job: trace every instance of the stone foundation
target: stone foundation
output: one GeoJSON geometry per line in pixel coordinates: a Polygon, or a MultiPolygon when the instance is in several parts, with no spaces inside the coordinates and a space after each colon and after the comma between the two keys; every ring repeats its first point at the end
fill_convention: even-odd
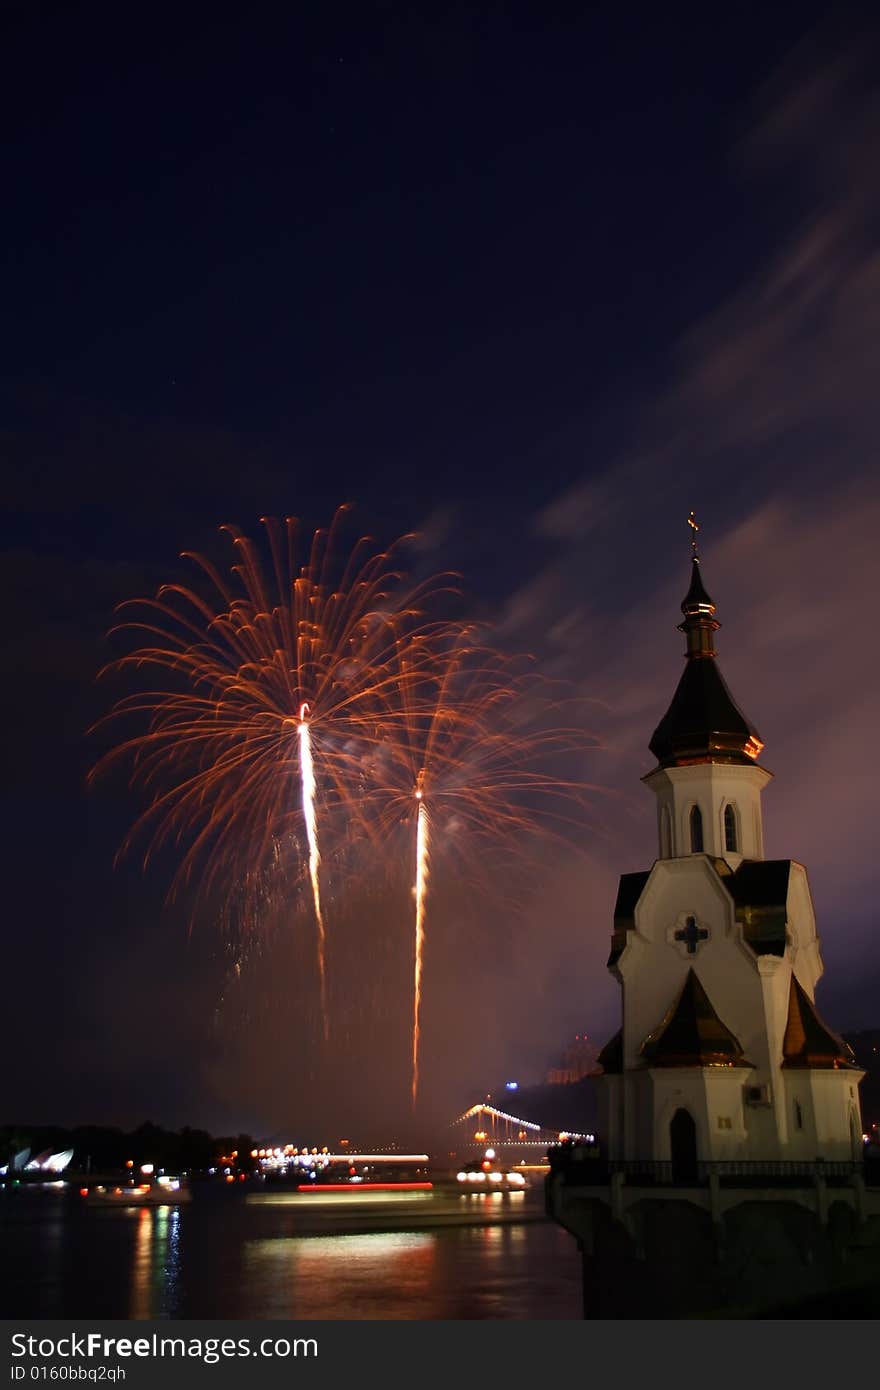
{"type": "Polygon", "coordinates": [[[862,1189],[860,1202],[847,1192],[831,1189],[818,1197],[813,1189],[726,1191],[723,1211],[695,1191],[691,1200],[686,1190],[627,1190],[625,1204],[609,1190],[567,1188],[552,1174],[547,1180],[548,1210],[576,1238],[583,1258],[585,1318],[635,1318],[876,1317],[880,1311],[880,1190],[862,1189]]]}

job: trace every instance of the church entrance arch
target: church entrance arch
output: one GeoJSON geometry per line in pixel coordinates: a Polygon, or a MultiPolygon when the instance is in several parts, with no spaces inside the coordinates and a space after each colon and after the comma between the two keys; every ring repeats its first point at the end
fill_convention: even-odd
{"type": "Polygon", "coordinates": [[[674,1182],[697,1182],[697,1138],[695,1121],[689,1111],[680,1107],[674,1114],[670,1123],[670,1140],[672,1167],[672,1178],[674,1182]]]}

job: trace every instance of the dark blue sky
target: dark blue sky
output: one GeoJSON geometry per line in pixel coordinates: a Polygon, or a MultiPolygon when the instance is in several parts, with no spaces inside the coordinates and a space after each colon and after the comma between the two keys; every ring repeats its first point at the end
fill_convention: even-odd
{"type": "Polygon", "coordinates": [[[333,5],[259,8],[246,22],[165,15],[137,28],[117,10],[26,7],[4,42],[4,184],[11,196],[5,241],[7,415],[17,466],[12,492],[18,537],[81,546],[111,556],[162,558],[220,519],[295,509],[321,520],[341,497],[353,497],[386,530],[406,529],[439,503],[502,513],[510,529],[583,472],[584,458],[547,446],[554,427],[585,407],[604,416],[609,395],[628,402],[656,386],[667,344],[741,276],[793,208],[768,187],[745,213],[730,156],[761,82],[808,25],[809,6],[709,14],[698,6],[682,23],[648,9],[640,21],[584,6],[448,6],[427,19],[417,6],[333,5]]]}
{"type": "MultiPolygon", "coordinates": [[[[846,33],[815,29],[827,6],[683,7],[680,12],[543,4],[423,7],[377,4],[253,8],[244,15],[28,4],[7,11],[2,46],[3,174],[3,564],[10,636],[3,686],[11,704],[3,810],[8,851],[5,1031],[28,1047],[6,1099],[15,1118],[278,1124],[302,1098],[226,1027],[222,1048],[212,1030],[220,969],[208,939],[187,943],[180,917],[162,910],[163,878],[112,867],[112,854],[135,809],[123,789],[85,794],[93,748],[82,734],[107,705],[95,681],[114,604],[174,574],[181,548],[221,548],[217,524],[294,513],[322,525],[341,501],[355,501],[357,524],[384,540],[424,527],[429,568],[460,568],[473,607],[517,641],[538,647],[597,700],[648,687],[625,732],[604,733],[622,758],[593,773],[637,801],[647,741],[677,676],[676,598],[662,622],[656,605],[680,587],[686,553],[680,519],[695,505],[720,542],[752,716],[767,738],[761,702],[784,709],[784,671],[751,645],[755,526],[781,506],[772,555],[813,535],[832,481],[866,525],[873,409],[863,347],[876,340],[866,279],[876,231],[867,148],[877,123],[871,82],[852,68],[846,33]],[[619,661],[653,623],[639,669],[619,661]],[[813,344],[837,343],[830,371],[813,344]]],[[[614,885],[590,896],[590,920],[542,943],[544,994],[511,1014],[509,961],[495,992],[489,950],[480,992],[492,1041],[486,1065],[542,1069],[574,1027],[607,1028],[615,1006],[602,970],[614,885]]],[[[652,856],[649,807],[607,819],[614,873],[652,856]]],[[[876,1022],[853,974],[835,999],[837,1026],[876,1022]]],[[[354,1010],[377,1076],[388,1074],[388,1036],[354,1010]]],[[[437,1095],[451,1096],[468,1076],[466,1057],[437,1076],[437,1095]]],[[[451,988],[437,1004],[436,1038],[458,1028],[451,988]]],[[[829,718],[825,690],[803,712],[803,729],[829,718]]],[[[869,897],[863,875],[849,910],[866,923],[869,897]]],[[[569,882],[559,888],[560,915],[577,899],[569,882]]]]}

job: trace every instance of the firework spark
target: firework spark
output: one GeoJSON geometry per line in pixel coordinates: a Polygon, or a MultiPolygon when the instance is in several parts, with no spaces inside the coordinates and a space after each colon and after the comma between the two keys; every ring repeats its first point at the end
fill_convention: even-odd
{"type": "Polygon", "coordinates": [[[153,798],[124,841],[121,854],[140,838],[146,841],[144,859],[172,844],[181,854],[170,892],[195,887],[197,907],[217,887],[248,923],[258,923],[268,892],[276,903],[291,862],[310,893],[317,933],[317,970],[325,1038],[329,1029],[326,901],[328,849],[343,840],[382,850],[372,863],[388,862],[401,824],[415,829],[404,853],[415,869],[412,1028],[412,1102],[419,1092],[423,996],[430,911],[430,889],[455,856],[461,868],[505,854],[522,867],[524,841],[559,824],[581,826],[585,785],[575,758],[593,743],[579,722],[566,728],[550,685],[522,658],[509,658],[490,648],[474,626],[427,617],[427,607],[450,582],[442,575],[410,590],[393,557],[362,538],[340,569],[334,569],[341,508],[330,529],[313,534],[305,565],[297,562],[298,522],[264,520],[273,564],[267,572],[257,545],[232,527],[225,527],[236,552],[230,580],[202,556],[191,555],[200,576],[194,585],[168,584],[152,599],[126,603],[118,630],[137,634],[139,646],[104,669],[125,673],[158,672],[157,687],[119,700],[108,717],[114,727],[131,718],[140,724],[100,760],[94,772],[128,761],[133,782],[153,798]]]}
{"type": "Polygon", "coordinates": [[[384,842],[394,824],[415,824],[416,860],[413,1024],[412,1033],[412,1101],[415,1106],[419,1089],[422,996],[428,931],[429,848],[432,862],[456,858],[460,869],[481,863],[483,868],[499,853],[521,869],[526,862],[523,843],[533,836],[582,828],[587,798],[593,789],[582,776],[582,755],[596,744],[580,720],[568,726],[560,720],[566,705],[553,685],[538,673],[528,658],[506,656],[485,644],[472,626],[459,626],[453,633],[450,627],[433,647],[429,673],[422,668],[418,682],[408,678],[407,653],[401,660],[400,715],[384,764],[375,774],[371,792],[376,835],[384,842]]]}
{"type": "Polygon", "coordinates": [[[366,749],[396,735],[402,687],[409,685],[413,699],[431,657],[431,639],[444,626],[427,620],[424,606],[447,582],[441,576],[409,589],[395,561],[396,549],[378,551],[367,537],[360,540],[343,564],[336,565],[341,507],[329,529],[314,532],[304,565],[297,563],[298,521],[264,519],[272,561],[269,578],[256,545],[233,527],[220,528],[232,539],[236,557],[229,580],[205,557],[185,552],[200,574],[196,584],[169,583],[153,598],[124,603],[118,631],[135,634],[141,645],[105,668],[105,672],[159,673],[158,687],[120,699],[107,717],[116,728],[132,718],[139,725],[98,762],[92,777],[120,762],[131,766],[131,780],[153,798],[122,844],[122,854],[139,839],[145,840],[144,863],[169,844],[183,850],[170,892],[195,887],[197,904],[214,889],[256,881],[285,854],[294,855],[304,825],[308,876],[316,916],[322,1013],[326,1032],[326,925],[321,896],[318,822],[341,807],[355,815],[366,749]]]}

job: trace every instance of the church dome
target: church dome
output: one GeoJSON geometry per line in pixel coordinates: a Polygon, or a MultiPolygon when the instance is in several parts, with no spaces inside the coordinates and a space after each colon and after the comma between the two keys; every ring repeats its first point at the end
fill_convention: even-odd
{"type": "Polygon", "coordinates": [[[703,585],[699,556],[693,555],[690,587],[681,607],[685,619],[678,627],[687,637],[686,665],[668,710],[654,732],[648,746],[662,768],[705,762],[750,764],[755,761],[763,746],[758,732],[736,704],[718,667],[713,637],[720,625],[715,618],[715,606],[703,585]]]}

